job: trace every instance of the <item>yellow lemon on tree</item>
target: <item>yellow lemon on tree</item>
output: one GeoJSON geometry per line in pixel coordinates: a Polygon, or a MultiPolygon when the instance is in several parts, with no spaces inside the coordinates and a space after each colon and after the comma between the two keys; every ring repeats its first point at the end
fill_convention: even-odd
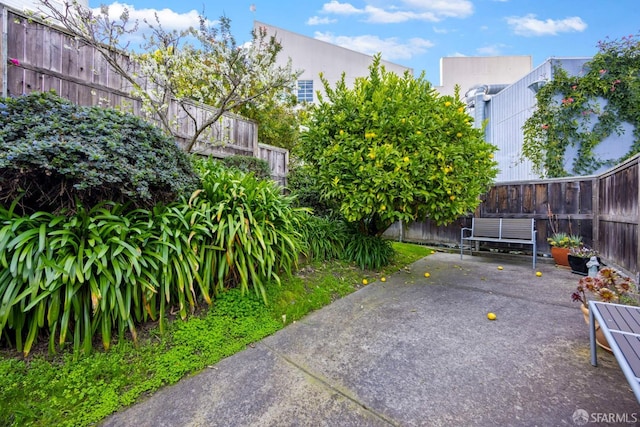
{"type": "Polygon", "coordinates": [[[425,272],[424,275],[424,277],[428,278],[430,277],[430,273],[429,272],[425,272]]]}
{"type": "Polygon", "coordinates": [[[538,271],[537,273],[536,271],[536,276],[539,277],[543,276],[542,275],[542,272],[538,271]]]}
{"type": "Polygon", "coordinates": [[[487,315],[487,318],[490,320],[495,320],[497,317],[495,313],[491,312],[490,311],[487,315]]]}

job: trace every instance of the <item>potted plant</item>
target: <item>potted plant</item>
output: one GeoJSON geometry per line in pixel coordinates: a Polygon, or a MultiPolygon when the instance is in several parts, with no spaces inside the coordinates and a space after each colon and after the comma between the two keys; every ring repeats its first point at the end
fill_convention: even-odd
{"type": "Polygon", "coordinates": [[[573,273],[579,274],[585,276],[589,274],[589,264],[591,261],[593,265],[597,264],[596,272],[602,264],[597,252],[597,251],[586,246],[581,246],[579,247],[573,247],[569,249],[568,260],[569,265],[573,273]]]}
{"type": "MultiPolygon", "coordinates": [[[[601,301],[633,305],[638,305],[638,300],[637,287],[633,280],[610,267],[605,267],[600,269],[595,277],[588,276],[580,279],[576,291],[571,294],[572,301],[581,302],[581,309],[586,323],[589,324],[589,313],[587,293],[593,297],[601,301]]],[[[609,351],[611,351],[604,335],[600,329],[598,324],[596,324],[596,340],[599,346],[609,351]]]]}
{"type": "Polygon", "coordinates": [[[568,257],[570,249],[573,248],[582,247],[582,237],[577,235],[569,234],[562,232],[556,232],[549,238],[547,240],[551,246],[551,253],[557,265],[569,267],[568,257]]]}

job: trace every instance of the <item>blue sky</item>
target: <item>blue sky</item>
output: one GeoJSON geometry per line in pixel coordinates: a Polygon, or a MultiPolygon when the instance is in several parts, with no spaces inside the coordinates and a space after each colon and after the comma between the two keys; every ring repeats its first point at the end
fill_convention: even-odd
{"type": "Polygon", "coordinates": [[[345,0],[244,0],[208,1],[130,0],[113,3],[90,0],[91,8],[106,4],[115,12],[125,4],[133,18],[153,17],[154,11],[158,11],[161,22],[166,28],[196,25],[198,12],[203,12],[210,20],[225,15],[231,19],[232,31],[238,42],[248,41],[254,20],[369,54],[381,52],[384,59],[413,68],[415,76],[424,70],[428,79],[435,84],[439,83],[439,61],[442,56],[476,56],[531,55],[535,67],[549,57],[576,56],[593,56],[597,51],[597,41],[607,38],[617,38],[640,33],[639,0],[345,0]]]}

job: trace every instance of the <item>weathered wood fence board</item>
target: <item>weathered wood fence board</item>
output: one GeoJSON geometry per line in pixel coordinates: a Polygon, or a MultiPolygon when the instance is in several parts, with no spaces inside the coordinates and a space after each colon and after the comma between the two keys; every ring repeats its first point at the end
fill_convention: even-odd
{"type": "Polygon", "coordinates": [[[596,221],[597,239],[598,246],[596,247],[604,258],[624,267],[631,272],[638,273],[640,264],[639,253],[638,231],[640,214],[638,205],[640,188],[639,165],[640,157],[635,157],[600,176],[598,182],[598,193],[594,208],[596,221]]]}
{"type": "MultiPolygon", "coordinates": [[[[1,51],[4,58],[18,61],[17,65],[4,62],[0,68],[3,92],[1,96],[16,96],[36,91],[54,90],[61,96],[79,105],[117,108],[144,117],[141,101],[131,95],[132,84],[115,72],[96,49],[82,44],[63,31],[28,17],[5,6],[0,5],[6,27],[2,27],[1,51]]],[[[245,155],[264,158],[269,162],[276,181],[285,184],[288,167],[288,156],[270,146],[258,147],[257,123],[232,114],[225,114],[206,132],[199,139],[194,151],[202,154],[223,157],[231,155],[245,155]]],[[[213,108],[195,104],[188,106],[188,114],[174,101],[169,106],[170,118],[178,124],[178,143],[184,146],[195,133],[195,124],[187,115],[194,117],[199,126],[213,115],[213,108]]],[[[118,60],[125,69],[133,69],[137,66],[124,55],[120,55],[118,60]]],[[[150,82],[140,81],[141,86],[150,89],[150,82]]]]}
{"type": "Polygon", "coordinates": [[[259,155],[258,157],[268,162],[271,170],[271,174],[272,178],[284,187],[287,185],[287,179],[288,169],[284,166],[289,164],[289,150],[260,143],[259,145],[259,155]]]}

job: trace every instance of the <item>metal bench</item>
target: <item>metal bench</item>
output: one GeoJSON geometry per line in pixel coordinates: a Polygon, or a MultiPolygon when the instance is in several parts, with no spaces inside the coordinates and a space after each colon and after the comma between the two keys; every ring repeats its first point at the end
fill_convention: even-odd
{"type": "Polygon", "coordinates": [[[594,301],[589,301],[591,363],[597,367],[596,334],[596,321],[597,321],[606,338],[608,343],[635,395],[640,404],[640,307],[594,301]]]}
{"type": "Polygon", "coordinates": [[[535,219],[507,218],[472,218],[472,228],[465,227],[461,229],[461,234],[460,251],[462,260],[465,241],[476,242],[476,250],[479,250],[479,241],[502,243],[525,244],[529,244],[533,246],[533,267],[535,270],[536,264],[536,238],[535,219]]]}

